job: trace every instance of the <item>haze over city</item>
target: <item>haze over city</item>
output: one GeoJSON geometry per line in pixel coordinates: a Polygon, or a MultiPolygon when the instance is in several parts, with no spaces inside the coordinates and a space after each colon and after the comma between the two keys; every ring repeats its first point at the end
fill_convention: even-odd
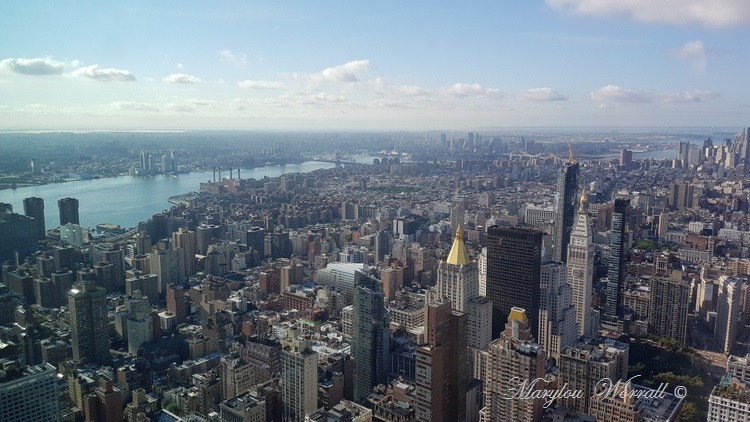
{"type": "Polygon", "coordinates": [[[285,2],[203,1],[60,2],[0,2],[0,421],[131,422],[633,422],[750,422],[750,88],[747,83],[750,0],[534,0],[507,2],[285,2]]]}
{"type": "Polygon", "coordinates": [[[6,130],[270,129],[275,130],[442,130],[520,126],[667,126],[742,127],[750,92],[744,77],[749,58],[742,44],[748,37],[749,3],[739,0],[671,2],[667,1],[537,0],[533,1],[434,4],[391,2],[351,5],[345,2],[264,4],[237,2],[134,2],[110,4],[91,2],[3,2],[0,10],[0,126],[6,130]]]}

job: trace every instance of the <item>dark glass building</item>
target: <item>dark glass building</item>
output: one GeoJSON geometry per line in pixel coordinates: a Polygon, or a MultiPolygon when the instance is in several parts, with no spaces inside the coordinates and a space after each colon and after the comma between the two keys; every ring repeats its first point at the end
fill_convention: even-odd
{"type": "Polygon", "coordinates": [[[44,202],[43,198],[33,197],[23,199],[24,215],[34,218],[36,222],[36,239],[41,240],[46,239],[46,233],[44,209],[44,202]]]}
{"type": "Polygon", "coordinates": [[[535,229],[515,227],[511,228],[493,226],[488,228],[487,249],[487,294],[492,303],[492,339],[498,338],[505,327],[508,315],[513,307],[518,307],[526,309],[530,324],[532,335],[536,338],[538,334],[538,319],[540,295],[541,248],[543,233],[535,229]]]}
{"type": "Polygon", "coordinates": [[[615,199],[612,217],[612,227],[609,237],[610,249],[608,261],[608,271],[605,308],[601,319],[603,328],[619,331],[618,324],[623,315],[622,301],[625,285],[625,269],[626,247],[627,242],[626,233],[628,210],[630,204],[629,200],[623,199],[615,199]]]}
{"type": "Polygon", "coordinates": [[[355,360],[354,393],[354,401],[358,403],[364,403],[374,386],[388,383],[387,376],[389,372],[389,350],[390,346],[389,333],[384,302],[384,295],[380,281],[360,270],[355,272],[354,279],[355,288],[353,300],[352,331],[352,354],[355,360]]]}
{"type": "Polygon", "coordinates": [[[558,196],[556,206],[556,211],[554,233],[554,253],[553,260],[556,262],[565,262],[567,259],[567,248],[570,242],[570,238],[574,222],[577,199],[577,194],[579,166],[578,163],[567,163],[558,175],[557,186],[558,196]]]}
{"type": "Polygon", "coordinates": [[[60,221],[60,226],[70,223],[80,225],[79,216],[79,201],[75,198],[61,198],[58,202],[60,221]]]}

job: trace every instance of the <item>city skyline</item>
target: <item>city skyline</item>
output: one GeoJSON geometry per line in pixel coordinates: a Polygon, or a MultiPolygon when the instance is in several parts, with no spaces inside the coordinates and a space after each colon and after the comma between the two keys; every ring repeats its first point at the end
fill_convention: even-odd
{"type": "Polygon", "coordinates": [[[224,3],[218,7],[192,2],[109,6],[91,4],[57,5],[51,2],[0,5],[4,53],[0,60],[0,126],[9,129],[89,129],[112,130],[222,128],[230,129],[353,130],[391,129],[410,130],[534,126],[741,126],[743,112],[750,105],[741,70],[748,64],[740,42],[747,37],[750,6],[735,0],[713,2],[710,9],[696,1],[681,3],[636,1],[615,5],[595,0],[542,0],[515,4],[433,5],[401,4],[362,5],[354,11],[335,3],[326,8],[296,2],[278,5],[224,3]],[[87,23],[80,26],[63,26],[74,18],[87,23]]]}

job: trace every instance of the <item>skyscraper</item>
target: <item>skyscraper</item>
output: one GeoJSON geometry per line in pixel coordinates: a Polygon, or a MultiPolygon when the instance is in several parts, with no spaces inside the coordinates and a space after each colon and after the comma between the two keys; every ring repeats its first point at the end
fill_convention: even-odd
{"type": "MultiPolygon", "coordinates": [[[[179,160],[174,150],[170,150],[170,161],[171,169],[172,173],[177,174],[179,170],[179,160]]],[[[238,179],[239,177],[239,169],[238,171],[238,179]]]]}
{"type": "MultiPolygon", "coordinates": [[[[525,380],[529,382],[545,376],[546,354],[541,345],[535,343],[530,333],[530,322],[524,309],[513,307],[509,313],[504,331],[501,336],[490,344],[486,373],[484,396],[485,407],[480,411],[480,422],[535,422],[541,420],[543,408],[543,398],[507,398],[514,392],[508,388],[517,387],[525,380]]],[[[538,382],[524,388],[527,397],[534,397],[533,392],[544,388],[544,383],[538,382]]]]}
{"type": "Polygon", "coordinates": [[[436,295],[439,301],[446,301],[450,303],[453,310],[467,314],[470,335],[468,339],[469,346],[476,349],[484,349],[491,339],[491,304],[484,298],[479,298],[479,274],[478,263],[469,259],[463,240],[463,232],[460,227],[456,231],[453,245],[445,262],[440,262],[438,268],[438,279],[436,287],[436,295]]]}
{"type": "Polygon", "coordinates": [[[68,197],[58,200],[59,213],[60,221],[60,226],[70,223],[80,225],[79,216],[79,202],[77,199],[68,197]]]}
{"type": "Polygon", "coordinates": [[[578,331],[576,325],[576,310],[572,303],[572,288],[566,281],[566,268],[564,264],[551,262],[541,265],[540,287],[541,291],[540,298],[540,310],[539,343],[543,346],[548,358],[554,358],[557,363],[559,359],[561,350],[565,347],[574,345],[578,337],[578,331]]]}
{"type": "Polygon", "coordinates": [[[460,312],[468,312],[468,303],[471,298],[478,296],[478,266],[476,262],[472,262],[469,258],[464,243],[462,230],[460,226],[456,229],[453,245],[445,262],[440,262],[438,266],[438,270],[437,293],[438,297],[450,302],[453,309],[460,312]]]}
{"type": "Polygon", "coordinates": [[[742,292],[748,290],[747,280],[738,277],[722,275],[719,280],[719,289],[716,310],[716,321],[714,329],[714,337],[717,338],[720,345],[726,354],[730,354],[742,328],[741,314],[742,302],[742,292]]]}
{"type": "Polygon", "coordinates": [[[195,274],[196,270],[196,261],[195,257],[197,245],[196,233],[190,230],[186,227],[180,227],[177,232],[172,233],[172,248],[182,250],[182,254],[184,255],[184,262],[185,266],[184,271],[185,276],[190,276],[195,274]]]}
{"type": "Polygon", "coordinates": [[[581,206],[578,212],[576,223],[572,232],[568,249],[567,270],[567,281],[572,288],[572,300],[575,308],[579,336],[593,336],[598,329],[592,318],[592,299],[594,271],[593,267],[594,259],[593,236],[590,222],[586,211],[587,205],[586,201],[587,197],[583,195],[581,199],[581,206]]]}
{"type": "Polygon", "coordinates": [[[100,243],[91,249],[92,261],[95,263],[106,262],[112,265],[112,271],[113,289],[120,291],[125,285],[125,270],[126,266],[125,261],[125,248],[122,244],[100,243]]]}
{"type": "Polygon", "coordinates": [[[690,142],[679,142],[678,158],[680,161],[683,168],[687,168],[689,164],[689,160],[690,142]]]}
{"type": "Polygon", "coordinates": [[[311,349],[311,340],[301,337],[297,337],[284,347],[281,354],[282,367],[281,371],[282,383],[283,420],[291,422],[304,422],[307,415],[311,414],[317,410],[318,398],[317,372],[318,354],[311,349]]]}
{"type": "Polygon", "coordinates": [[[498,338],[505,325],[506,319],[513,307],[522,307],[528,316],[532,335],[537,335],[538,326],[542,232],[534,229],[516,227],[508,228],[493,226],[488,228],[487,253],[487,294],[493,305],[492,326],[492,338],[498,338]]]}
{"type": "Polygon", "coordinates": [[[390,239],[388,235],[388,231],[384,230],[379,230],[375,235],[375,242],[374,253],[375,263],[377,264],[381,263],[384,259],[386,254],[390,254],[390,239]]]}
{"type": "Polygon", "coordinates": [[[686,346],[687,338],[688,310],[690,302],[691,290],[690,282],[682,280],[682,270],[667,270],[665,274],[656,274],[651,278],[650,289],[649,333],[657,336],[674,339],[682,347],[686,346]]]}
{"type": "Polygon", "coordinates": [[[369,395],[373,387],[379,384],[387,384],[387,375],[389,371],[389,336],[388,323],[386,319],[386,309],[384,305],[384,295],[379,281],[360,270],[356,270],[354,277],[355,286],[353,302],[352,329],[353,356],[355,361],[354,392],[354,402],[361,402],[369,395]]]}
{"type": "Polygon", "coordinates": [[[36,236],[37,239],[42,240],[46,238],[46,231],[44,209],[44,202],[43,198],[33,197],[23,199],[24,214],[35,219],[37,231],[36,236]]]}
{"type": "Polygon", "coordinates": [[[669,214],[664,210],[659,214],[658,225],[658,241],[664,241],[668,232],[669,228],[669,214]]]}
{"type": "Polygon", "coordinates": [[[606,294],[606,302],[602,319],[602,326],[608,330],[617,331],[621,331],[622,305],[622,298],[625,286],[625,269],[626,247],[627,242],[626,233],[626,228],[629,200],[623,199],[615,199],[614,204],[614,209],[612,217],[612,227],[609,237],[609,241],[610,251],[608,261],[608,272],[606,294]]]}
{"type": "Polygon", "coordinates": [[[451,212],[450,217],[451,227],[454,233],[459,226],[463,227],[465,220],[466,210],[467,206],[466,202],[466,198],[462,197],[455,197],[451,202],[451,212]]]}
{"type": "Polygon", "coordinates": [[[468,382],[467,337],[467,314],[453,311],[449,302],[432,302],[426,308],[426,323],[425,328],[426,344],[416,349],[416,397],[415,406],[416,420],[422,422],[434,421],[439,422],[466,421],[466,394],[468,382]]]}
{"type": "Polygon", "coordinates": [[[555,220],[554,235],[554,253],[553,260],[556,262],[565,262],[567,258],[567,250],[574,221],[577,199],[578,177],[579,167],[578,163],[572,162],[565,165],[558,175],[557,184],[557,196],[555,220]]]}
{"type": "Polygon", "coordinates": [[[140,291],[136,290],[133,295],[125,299],[125,309],[127,313],[127,326],[128,352],[132,355],[137,355],[139,348],[145,343],[152,341],[154,333],[153,321],[151,315],[151,305],[148,298],[142,295],[140,291]]]}
{"type": "Polygon", "coordinates": [[[80,363],[92,363],[105,364],[109,363],[109,342],[106,292],[104,288],[98,287],[93,281],[83,281],[74,285],[68,293],[68,303],[70,318],[71,338],[73,353],[73,360],[80,363]]]}

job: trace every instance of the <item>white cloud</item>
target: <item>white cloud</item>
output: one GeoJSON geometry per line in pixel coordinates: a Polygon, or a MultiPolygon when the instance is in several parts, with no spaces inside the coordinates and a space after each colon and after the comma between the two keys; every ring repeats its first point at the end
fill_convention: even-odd
{"type": "Polygon", "coordinates": [[[156,112],[161,111],[157,107],[151,104],[140,102],[117,101],[111,104],[114,108],[119,110],[134,111],[139,111],[156,112]]]}
{"type": "Polygon", "coordinates": [[[228,49],[220,51],[219,56],[220,54],[220,60],[225,63],[236,65],[247,65],[248,61],[246,54],[241,54],[235,53],[228,49]]]}
{"type": "Polygon", "coordinates": [[[403,85],[403,86],[394,87],[393,90],[396,94],[407,96],[419,96],[430,95],[428,90],[418,86],[403,85]]]}
{"type": "Polygon", "coordinates": [[[526,91],[523,95],[527,100],[534,101],[544,102],[553,101],[565,101],[569,98],[565,96],[553,89],[548,87],[542,88],[533,88],[526,91]]]}
{"type": "Polygon", "coordinates": [[[710,91],[700,90],[693,90],[688,92],[678,93],[672,93],[663,95],[662,101],[666,103],[677,103],[700,102],[704,102],[710,99],[714,99],[719,97],[719,94],[710,91]]]}
{"type": "Polygon", "coordinates": [[[356,82],[360,80],[357,74],[363,72],[369,71],[371,67],[371,63],[370,60],[354,60],[341,65],[328,68],[316,75],[316,79],[340,82],[356,82]]]}
{"type": "Polygon", "coordinates": [[[698,40],[687,42],[680,47],[671,51],[672,57],[685,60],[701,58],[705,58],[706,53],[706,49],[702,41],[698,40]]]}
{"type": "Polygon", "coordinates": [[[183,70],[184,68],[183,64],[181,63],[177,63],[177,65],[176,66],[178,70],[183,70]]]}
{"type": "Polygon", "coordinates": [[[647,103],[652,101],[653,97],[645,93],[630,90],[614,85],[607,85],[591,92],[590,95],[591,99],[601,105],[614,104],[647,103]]]}
{"type": "Polygon", "coordinates": [[[554,9],[572,12],[577,14],[603,17],[618,16],[623,15],[638,21],[653,23],[682,24],[699,24],[709,27],[726,27],[747,24],[750,19],[750,2],[745,0],[620,0],[546,0],[546,4],[554,9]]]}
{"type": "Polygon", "coordinates": [[[367,102],[367,106],[375,108],[410,108],[410,105],[398,100],[379,99],[375,99],[367,102]]]}
{"type": "Polygon", "coordinates": [[[339,95],[329,95],[324,92],[319,93],[307,96],[303,101],[304,104],[331,103],[340,103],[348,101],[343,96],[339,95]]]}
{"type": "Polygon", "coordinates": [[[169,83],[178,84],[192,84],[201,83],[202,81],[201,79],[192,75],[179,73],[177,74],[172,74],[162,78],[162,81],[169,83]]]}
{"type": "Polygon", "coordinates": [[[82,67],[73,71],[71,75],[75,77],[106,81],[124,81],[128,82],[137,80],[136,79],[133,74],[127,70],[111,68],[102,68],[98,65],[92,65],[90,66],[82,67]]]}
{"type": "Polygon", "coordinates": [[[245,80],[237,83],[240,88],[251,89],[260,89],[273,90],[282,89],[285,87],[283,83],[279,82],[265,81],[245,80]]]}
{"type": "Polygon", "coordinates": [[[499,90],[492,88],[485,88],[477,83],[470,84],[464,83],[457,83],[445,89],[445,93],[452,96],[458,97],[481,96],[496,96],[501,97],[502,95],[499,90]]]}
{"type": "Polygon", "coordinates": [[[708,100],[718,98],[719,94],[710,91],[700,90],[695,90],[678,93],[653,93],[629,90],[615,85],[607,85],[591,92],[590,95],[591,99],[603,107],[615,105],[638,104],[656,102],[667,103],[665,104],[677,103],[704,102],[708,100]]]}
{"type": "Polygon", "coordinates": [[[16,58],[9,58],[0,61],[0,68],[3,68],[15,73],[30,75],[58,75],[63,73],[64,69],[64,63],[47,58],[34,58],[30,59],[16,58]]]}
{"type": "Polygon", "coordinates": [[[193,112],[197,109],[189,105],[185,104],[178,104],[172,103],[174,104],[169,104],[169,109],[179,112],[193,112]]]}
{"type": "Polygon", "coordinates": [[[706,68],[706,57],[707,51],[703,42],[699,40],[687,42],[677,49],[669,50],[670,56],[676,59],[690,61],[697,72],[703,73],[706,68]]]}

